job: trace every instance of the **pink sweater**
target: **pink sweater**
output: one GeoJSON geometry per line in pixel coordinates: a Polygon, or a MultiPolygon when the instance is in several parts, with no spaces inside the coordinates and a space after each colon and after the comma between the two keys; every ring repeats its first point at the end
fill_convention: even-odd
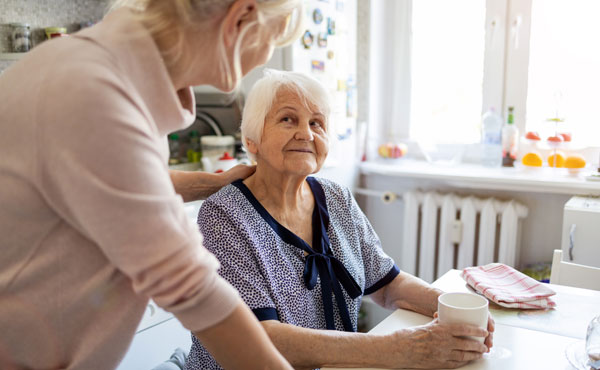
{"type": "Polygon", "coordinates": [[[201,246],[202,240],[196,226],[185,215],[182,199],[175,193],[168,174],[168,152],[166,135],[193,122],[195,102],[191,90],[175,91],[153,40],[127,9],[114,12],[98,25],[72,36],[45,42],[0,76],[0,369],[23,368],[109,369],[116,366],[125,353],[150,297],[164,309],[173,313],[190,331],[202,330],[226,318],[240,301],[236,291],[217,275],[218,261],[201,246]]]}

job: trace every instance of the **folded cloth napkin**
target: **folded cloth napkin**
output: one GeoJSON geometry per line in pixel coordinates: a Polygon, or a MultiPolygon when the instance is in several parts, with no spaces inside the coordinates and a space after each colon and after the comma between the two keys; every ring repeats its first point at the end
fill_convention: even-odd
{"type": "Polygon", "coordinates": [[[543,284],[505,264],[495,263],[482,266],[472,267],[465,268],[460,275],[467,283],[479,293],[501,306],[510,308],[533,309],[542,309],[555,307],[556,303],[549,297],[556,293],[546,285],[543,284]]]}

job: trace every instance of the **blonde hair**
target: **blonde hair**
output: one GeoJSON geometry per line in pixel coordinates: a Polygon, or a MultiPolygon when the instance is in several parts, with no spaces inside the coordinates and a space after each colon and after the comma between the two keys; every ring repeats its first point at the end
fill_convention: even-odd
{"type": "Polygon", "coordinates": [[[332,139],[332,130],[330,122],[332,107],[331,95],[327,89],[317,80],[303,73],[265,69],[264,76],[255,83],[247,97],[242,115],[241,130],[242,144],[249,158],[256,161],[256,156],[248,150],[248,140],[252,140],[255,144],[260,144],[262,136],[266,118],[270,111],[279,91],[283,89],[289,89],[297,94],[306,107],[315,106],[325,117],[325,126],[328,137],[332,139]]]}
{"type": "MultiPolygon", "coordinates": [[[[201,25],[203,21],[224,16],[229,8],[236,0],[113,0],[110,10],[122,7],[127,7],[134,10],[139,20],[143,22],[153,36],[158,37],[168,34],[173,35],[176,40],[171,48],[162,51],[163,57],[167,63],[173,64],[178,61],[185,47],[184,30],[188,28],[201,25]]],[[[223,35],[220,29],[217,44],[217,50],[219,54],[219,67],[225,79],[226,86],[232,89],[238,89],[242,77],[241,58],[241,48],[242,42],[248,31],[256,24],[264,24],[270,20],[283,17],[286,21],[284,32],[275,41],[275,46],[279,47],[288,45],[298,39],[302,34],[304,13],[302,0],[257,0],[258,20],[247,25],[242,29],[234,47],[233,62],[228,59],[223,35]],[[229,66],[233,65],[233,69],[229,66]]]]}

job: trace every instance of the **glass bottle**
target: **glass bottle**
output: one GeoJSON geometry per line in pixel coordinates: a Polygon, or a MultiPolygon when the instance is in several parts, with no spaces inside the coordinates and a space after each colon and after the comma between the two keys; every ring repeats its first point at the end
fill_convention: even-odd
{"type": "Polygon", "coordinates": [[[588,365],[593,368],[600,368],[600,316],[596,316],[590,323],[587,329],[586,340],[586,353],[587,353],[589,362],[588,365]]]}
{"type": "Polygon", "coordinates": [[[517,157],[518,151],[518,141],[519,133],[517,128],[514,123],[514,107],[510,106],[512,107],[508,107],[508,116],[507,121],[502,130],[502,166],[507,167],[514,167],[514,163],[517,157]]]}
{"type": "Polygon", "coordinates": [[[193,163],[200,162],[201,151],[200,144],[200,140],[198,132],[194,130],[190,132],[190,144],[187,150],[187,154],[188,162],[193,163]]]}
{"type": "Polygon", "coordinates": [[[168,135],[169,150],[170,152],[169,165],[172,165],[181,163],[180,152],[180,148],[179,135],[175,133],[168,135]]]}
{"type": "Polygon", "coordinates": [[[18,53],[25,52],[29,51],[32,47],[30,27],[29,24],[23,23],[12,23],[11,26],[12,30],[11,34],[12,48],[12,52],[18,53]]]}

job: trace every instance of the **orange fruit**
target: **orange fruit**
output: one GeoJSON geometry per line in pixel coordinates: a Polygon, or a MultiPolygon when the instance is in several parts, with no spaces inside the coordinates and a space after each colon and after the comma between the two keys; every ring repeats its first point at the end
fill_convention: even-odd
{"type": "Polygon", "coordinates": [[[585,159],[580,155],[574,154],[575,155],[568,156],[565,161],[564,166],[571,169],[581,168],[585,167],[586,163],[585,159]]]}
{"type": "Polygon", "coordinates": [[[556,143],[560,143],[564,141],[564,138],[561,136],[551,136],[547,138],[547,141],[556,143]]]}
{"type": "Polygon", "coordinates": [[[526,154],[525,154],[522,159],[522,164],[528,166],[537,167],[541,167],[543,162],[541,157],[540,155],[536,153],[531,152],[526,154]]]}
{"type": "Polygon", "coordinates": [[[564,167],[565,159],[565,155],[561,152],[556,152],[556,153],[549,156],[548,159],[548,163],[550,167],[555,167],[560,168],[564,167]]]}

